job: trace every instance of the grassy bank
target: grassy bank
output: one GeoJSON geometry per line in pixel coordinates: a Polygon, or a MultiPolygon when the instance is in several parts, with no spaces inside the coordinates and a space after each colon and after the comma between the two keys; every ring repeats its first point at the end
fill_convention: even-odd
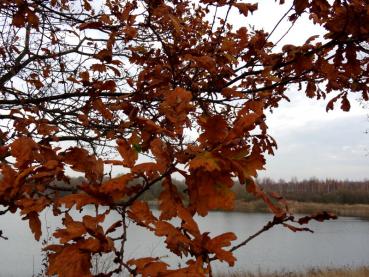
{"type": "MultiPolygon", "coordinates": [[[[310,214],[324,211],[331,212],[339,216],[354,217],[358,217],[362,218],[369,219],[369,204],[346,204],[324,203],[298,202],[299,201],[288,201],[288,205],[289,209],[292,214],[310,214]]],[[[260,200],[253,200],[249,201],[241,200],[235,200],[235,205],[233,211],[239,212],[252,213],[270,213],[270,212],[265,203],[260,200]]],[[[147,201],[152,208],[158,208],[158,201],[152,200],[147,201]]]]}
{"type": "Polygon", "coordinates": [[[261,273],[263,272],[255,273],[245,272],[217,274],[216,277],[349,277],[347,276],[354,277],[364,277],[369,276],[369,267],[352,268],[346,267],[345,268],[335,269],[330,268],[322,269],[312,269],[302,272],[293,272],[285,271],[269,273],[261,273]]]}
{"type": "MultiPolygon", "coordinates": [[[[309,214],[317,212],[324,211],[332,212],[339,216],[349,216],[356,217],[369,218],[369,204],[345,204],[323,203],[300,202],[296,201],[288,201],[290,212],[297,214],[309,214]]],[[[251,201],[235,200],[235,211],[246,212],[269,212],[265,204],[261,201],[251,201]]]]}

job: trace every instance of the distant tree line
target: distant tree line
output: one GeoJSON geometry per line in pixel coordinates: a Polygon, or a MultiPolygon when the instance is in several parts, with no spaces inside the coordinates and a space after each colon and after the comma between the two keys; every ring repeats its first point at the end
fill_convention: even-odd
{"type": "MultiPolygon", "coordinates": [[[[300,180],[296,178],[292,178],[288,181],[282,179],[276,180],[269,178],[262,178],[257,180],[259,185],[267,192],[276,192],[288,200],[292,200],[304,202],[329,203],[356,204],[369,204],[369,180],[358,181],[346,180],[324,179],[312,178],[300,180]]],[[[236,199],[248,201],[256,200],[254,196],[246,191],[245,186],[241,185],[235,181],[235,186],[231,189],[235,192],[236,199]]],[[[144,200],[151,200],[158,199],[162,191],[162,187],[159,182],[153,186],[151,190],[144,193],[140,198],[144,200]]],[[[69,184],[65,183],[61,181],[55,182],[55,186],[60,188],[60,194],[67,194],[70,192],[64,192],[62,188],[72,186],[76,188],[83,182],[83,178],[70,178],[69,184]]],[[[182,180],[172,180],[179,192],[185,195],[186,186],[182,180]]],[[[130,186],[140,181],[138,180],[132,180],[130,186]]]]}
{"type": "Polygon", "coordinates": [[[314,178],[299,180],[293,177],[289,182],[282,179],[276,181],[269,178],[263,178],[257,181],[266,191],[274,191],[279,193],[287,199],[292,200],[307,202],[332,203],[339,203],[354,204],[356,203],[369,204],[369,180],[358,181],[329,179],[321,180],[317,178],[314,178]]]}

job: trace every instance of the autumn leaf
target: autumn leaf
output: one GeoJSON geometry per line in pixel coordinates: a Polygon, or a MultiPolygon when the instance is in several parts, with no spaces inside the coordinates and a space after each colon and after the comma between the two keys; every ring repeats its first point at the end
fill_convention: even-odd
{"type": "Polygon", "coordinates": [[[35,154],[39,147],[31,138],[25,137],[21,137],[17,139],[11,144],[11,152],[12,156],[16,158],[16,166],[19,168],[23,167],[28,165],[34,160],[35,154]]]}
{"type": "Polygon", "coordinates": [[[89,2],[87,1],[89,0],[83,0],[83,6],[86,11],[90,11],[92,8],[89,2]]]}
{"type": "Polygon", "coordinates": [[[235,89],[234,88],[230,88],[226,87],[228,88],[223,88],[221,92],[224,97],[229,99],[232,98],[243,98],[245,95],[243,93],[239,92],[235,89]]]}
{"type": "Polygon", "coordinates": [[[205,55],[204,56],[196,57],[192,57],[193,60],[197,62],[199,66],[204,68],[210,72],[211,73],[215,73],[216,71],[216,62],[212,57],[205,55]]]}
{"type": "Polygon", "coordinates": [[[236,260],[237,259],[233,256],[232,252],[222,249],[223,248],[231,245],[231,241],[236,240],[237,238],[234,233],[228,232],[230,233],[225,233],[214,238],[209,240],[206,240],[206,242],[205,246],[207,250],[215,254],[216,257],[221,261],[225,261],[231,266],[233,266],[236,260]]]}
{"type": "Polygon", "coordinates": [[[57,229],[53,234],[55,238],[59,238],[61,243],[63,244],[75,239],[79,238],[87,232],[85,225],[82,222],[74,221],[69,214],[65,214],[65,216],[63,222],[66,228],[62,229],[62,228],[57,229]]]}
{"type": "Polygon", "coordinates": [[[214,145],[223,142],[228,135],[229,131],[229,128],[227,123],[224,118],[220,115],[214,115],[216,116],[208,117],[201,117],[199,118],[199,122],[200,126],[204,129],[204,133],[200,134],[199,141],[210,145],[214,145]]]}
{"type": "Polygon", "coordinates": [[[159,168],[157,164],[158,163],[147,162],[149,163],[143,163],[136,165],[132,168],[132,172],[141,175],[146,174],[150,179],[158,176],[158,172],[159,168]]]}
{"type": "Polygon", "coordinates": [[[171,224],[167,222],[163,221],[159,221],[155,222],[155,235],[160,236],[165,236],[165,243],[167,244],[167,248],[172,252],[179,256],[182,256],[183,254],[187,256],[188,250],[188,246],[190,242],[190,239],[186,236],[180,232],[180,230],[176,228],[171,224]]]}
{"type": "Polygon", "coordinates": [[[56,203],[59,205],[64,204],[66,208],[70,209],[71,208],[75,205],[77,210],[81,210],[84,206],[92,204],[100,204],[100,200],[97,199],[87,194],[83,193],[73,193],[75,194],[71,194],[60,197],[62,198],[57,199],[56,203]]]}
{"type": "Polygon", "coordinates": [[[103,168],[104,162],[100,159],[98,159],[94,156],[89,154],[87,150],[80,148],[74,147],[70,148],[63,153],[61,155],[64,162],[71,165],[71,168],[76,171],[85,173],[86,178],[93,181],[100,180],[103,175],[103,168]]]}
{"type": "Polygon", "coordinates": [[[127,26],[124,30],[125,35],[126,33],[126,37],[129,41],[130,40],[136,37],[137,35],[137,29],[131,26],[127,26]]]}
{"type": "Polygon", "coordinates": [[[35,12],[29,9],[28,8],[28,12],[27,16],[28,16],[27,20],[32,27],[37,28],[38,28],[39,24],[39,18],[35,12]]]}
{"type": "Polygon", "coordinates": [[[148,226],[154,223],[158,220],[157,219],[152,213],[149,208],[149,207],[146,202],[142,201],[135,201],[131,207],[130,208],[128,212],[129,217],[139,224],[143,224],[144,226],[148,226]]]}
{"type": "Polygon", "coordinates": [[[33,211],[29,213],[22,219],[28,219],[29,221],[29,226],[36,240],[39,241],[40,238],[42,234],[41,229],[41,222],[38,216],[38,213],[34,211],[33,211]]]}
{"type": "Polygon", "coordinates": [[[249,12],[253,12],[258,9],[258,4],[256,3],[257,4],[240,3],[234,3],[233,6],[237,7],[240,13],[247,17],[249,12]]]}
{"type": "Polygon", "coordinates": [[[17,27],[23,27],[25,25],[26,21],[26,19],[23,13],[22,12],[18,12],[13,16],[12,23],[13,25],[17,27]]]}
{"type": "Polygon", "coordinates": [[[201,153],[200,153],[193,159],[189,162],[190,171],[191,170],[193,170],[201,168],[205,169],[205,170],[210,172],[215,171],[219,171],[221,170],[220,163],[219,159],[214,156],[211,152],[206,151],[201,153]]]}
{"type": "Polygon", "coordinates": [[[177,133],[182,134],[183,130],[184,124],[188,123],[187,119],[189,112],[193,110],[193,106],[191,103],[192,97],[192,93],[182,88],[177,87],[175,90],[166,92],[164,101],[161,103],[160,108],[165,115],[174,125],[177,133]]]}
{"type": "Polygon", "coordinates": [[[107,71],[107,68],[105,64],[94,64],[90,67],[93,71],[97,71],[101,73],[102,73],[107,71]]]}
{"type": "Polygon", "coordinates": [[[250,179],[249,179],[246,185],[247,192],[248,192],[252,194],[256,197],[260,199],[262,199],[269,209],[274,214],[276,218],[281,218],[285,217],[286,213],[286,210],[285,210],[281,207],[275,204],[265,192],[258,186],[254,180],[250,179]]]}
{"type": "Polygon", "coordinates": [[[117,139],[118,150],[124,161],[124,165],[131,168],[132,167],[134,166],[136,161],[138,157],[138,154],[136,150],[129,144],[127,140],[123,139],[119,139],[118,141],[117,139]]]}
{"type": "Polygon", "coordinates": [[[112,113],[106,106],[102,101],[101,99],[95,99],[93,102],[93,107],[100,112],[103,117],[108,120],[112,120],[113,119],[113,115],[112,113]]]}
{"type": "Polygon", "coordinates": [[[229,210],[233,208],[235,195],[231,188],[233,186],[233,182],[229,173],[225,172],[205,172],[198,170],[192,173],[186,180],[189,192],[190,204],[190,208],[194,209],[197,213],[205,217],[210,210],[218,209],[229,210]]]}
{"type": "Polygon", "coordinates": [[[341,109],[346,112],[348,112],[349,111],[351,106],[349,100],[348,100],[346,95],[342,97],[341,100],[341,109]]]}
{"type": "Polygon", "coordinates": [[[307,232],[315,233],[310,229],[305,227],[303,228],[294,226],[290,224],[284,223],[283,222],[283,226],[289,229],[294,232],[309,231],[307,232]]]}
{"type": "Polygon", "coordinates": [[[315,213],[311,215],[299,218],[297,222],[302,225],[304,224],[308,224],[311,220],[315,220],[321,222],[325,220],[336,219],[337,219],[337,216],[333,213],[325,211],[323,211],[321,212],[315,213]]]}
{"type": "Polygon", "coordinates": [[[168,265],[166,263],[162,262],[155,258],[147,257],[149,258],[132,259],[127,262],[130,265],[134,265],[136,266],[136,270],[140,275],[144,277],[161,275],[166,273],[168,265]]]}
{"type": "Polygon", "coordinates": [[[97,53],[95,55],[96,58],[103,62],[105,61],[106,62],[110,62],[112,59],[112,50],[108,49],[105,49],[101,50],[97,53]]]}
{"type": "Polygon", "coordinates": [[[314,82],[308,82],[306,89],[306,95],[310,98],[312,98],[316,96],[316,84],[315,86],[314,82]]]}
{"type": "Polygon", "coordinates": [[[79,25],[79,29],[81,30],[92,29],[98,29],[102,27],[103,26],[103,22],[101,21],[96,21],[94,22],[85,22],[79,25]]]}
{"type": "Polygon", "coordinates": [[[90,75],[88,71],[84,71],[79,73],[79,77],[81,78],[83,82],[88,82],[90,78],[90,75]]]}
{"type": "Polygon", "coordinates": [[[176,205],[176,206],[178,217],[182,219],[182,227],[190,233],[195,237],[199,237],[200,236],[200,232],[199,228],[197,224],[190,213],[187,209],[180,205],[176,205]]]}
{"type": "Polygon", "coordinates": [[[175,185],[172,183],[170,178],[165,178],[162,183],[162,187],[163,189],[159,197],[159,208],[161,212],[159,219],[162,220],[169,220],[176,216],[177,214],[177,205],[181,205],[182,203],[181,197],[175,185]]]}
{"type": "Polygon", "coordinates": [[[50,203],[50,199],[49,201],[46,197],[39,197],[38,199],[24,198],[17,201],[16,204],[20,207],[22,216],[23,215],[26,215],[30,213],[34,212],[37,214],[44,210],[50,203]]]}
{"type": "Polygon", "coordinates": [[[121,200],[127,192],[126,187],[129,181],[130,181],[134,178],[133,174],[127,173],[129,174],[124,174],[118,177],[114,178],[111,179],[103,183],[99,188],[100,192],[104,193],[107,195],[112,195],[113,200],[116,201],[121,200]]]}
{"type": "Polygon", "coordinates": [[[158,168],[162,174],[163,173],[164,173],[171,162],[170,151],[165,143],[159,139],[153,139],[155,140],[151,141],[150,146],[151,150],[154,155],[157,162],[158,168]]]}
{"type": "Polygon", "coordinates": [[[307,0],[294,0],[294,4],[296,12],[296,13],[300,14],[308,7],[309,3],[309,1],[307,0]]]}
{"type": "Polygon", "coordinates": [[[82,252],[76,244],[68,244],[60,247],[46,247],[45,251],[46,250],[50,250],[48,257],[49,263],[47,271],[47,275],[56,275],[62,277],[78,276],[83,277],[91,277],[92,275],[90,271],[91,266],[90,253],[88,252],[82,252]],[[57,250],[56,252],[52,250],[57,250]]]}
{"type": "Polygon", "coordinates": [[[339,99],[341,95],[337,95],[337,96],[331,99],[327,104],[326,108],[326,112],[330,111],[328,110],[333,110],[334,108],[334,103],[337,102],[338,98],[339,99]]]}
{"type": "Polygon", "coordinates": [[[110,226],[105,232],[105,235],[107,235],[107,234],[115,232],[115,230],[123,225],[122,221],[120,220],[118,221],[117,221],[111,225],[110,226]]]}

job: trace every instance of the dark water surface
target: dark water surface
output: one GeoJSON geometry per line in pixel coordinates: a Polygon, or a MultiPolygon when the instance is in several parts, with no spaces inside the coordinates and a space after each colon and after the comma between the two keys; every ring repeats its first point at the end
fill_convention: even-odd
{"type": "MultiPolygon", "coordinates": [[[[312,267],[335,267],[369,265],[369,221],[348,217],[343,217],[336,220],[322,223],[314,222],[308,226],[314,230],[314,234],[306,232],[293,233],[285,228],[278,226],[254,239],[246,246],[236,251],[237,262],[235,267],[229,269],[225,263],[215,263],[215,270],[225,272],[229,271],[247,270],[251,271],[300,270],[312,267]]],[[[34,240],[26,222],[21,220],[17,215],[8,214],[0,217],[0,228],[10,240],[0,240],[0,277],[16,277],[31,276],[38,273],[41,268],[42,258],[40,251],[42,244],[34,240]]],[[[206,218],[197,218],[201,231],[208,231],[212,237],[228,231],[234,232],[240,242],[260,229],[267,221],[271,219],[271,215],[265,214],[250,214],[234,212],[213,212],[206,218]]],[[[160,256],[171,265],[183,264],[185,261],[169,256],[167,251],[162,246],[163,240],[154,237],[147,231],[137,227],[132,223],[128,230],[128,241],[126,253],[126,257],[160,256]]],[[[42,236],[46,237],[45,225],[50,226],[49,233],[59,225],[60,218],[54,219],[50,210],[41,215],[44,231],[42,236]]],[[[108,221],[114,222],[113,216],[108,221]]]]}

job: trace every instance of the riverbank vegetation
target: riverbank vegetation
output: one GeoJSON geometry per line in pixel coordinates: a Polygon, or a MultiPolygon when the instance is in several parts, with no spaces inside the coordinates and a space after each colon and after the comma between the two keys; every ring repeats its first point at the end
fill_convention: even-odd
{"type": "MultiPolygon", "coordinates": [[[[317,203],[309,202],[287,201],[290,212],[294,214],[310,214],[319,212],[324,211],[332,212],[338,216],[359,217],[364,218],[369,218],[369,204],[353,204],[317,203]]],[[[236,200],[234,209],[235,211],[252,213],[253,212],[258,212],[265,213],[269,211],[266,205],[260,200],[245,201],[243,200],[236,200]]]]}
{"type": "Polygon", "coordinates": [[[369,267],[365,266],[366,267],[353,268],[349,267],[339,268],[315,268],[304,271],[298,272],[285,271],[275,272],[260,272],[256,273],[250,272],[243,272],[229,273],[231,272],[216,275],[216,277],[348,277],[346,276],[355,277],[362,277],[369,276],[369,267]]]}
{"type": "MultiPolygon", "coordinates": [[[[347,181],[329,179],[321,180],[314,178],[303,180],[292,179],[288,181],[281,180],[277,181],[268,178],[257,180],[261,187],[267,192],[276,192],[287,200],[288,206],[291,213],[298,214],[309,214],[321,211],[327,211],[332,212],[339,216],[352,216],[356,217],[369,218],[369,181],[355,181],[345,180],[347,181]]],[[[235,196],[235,201],[234,210],[241,212],[269,212],[268,208],[263,201],[257,199],[246,191],[245,187],[236,183],[233,189],[235,196]]],[[[161,191],[161,186],[157,185],[151,190],[143,195],[143,199],[150,201],[158,198],[161,191]]],[[[177,180],[175,183],[179,192],[185,190],[185,186],[182,182],[177,180]]],[[[150,203],[154,206],[158,204],[154,202],[150,203]]]]}
{"type": "MultiPolygon", "coordinates": [[[[360,181],[340,180],[335,180],[331,179],[321,180],[314,178],[299,180],[292,178],[289,182],[282,179],[276,181],[269,178],[257,179],[257,182],[265,192],[276,192],[286,199],[291,201],[319,203],[350,204],[369,204],[369,180],[360,181]]],[[[236,181],[233,190],[236,200],[252,201],[256,200],[255,196],[246,191],[245,186],[241,185],[236,181]]],[[[161,191],[161,186],[157,183],[151,190],[146,192],[142,197],[146,200],[158,199],[161,191]]],[[[174,182],[179,192],[184,192],[186,188],[185,184],[181,181],[177,180],[174,182]]]]}

